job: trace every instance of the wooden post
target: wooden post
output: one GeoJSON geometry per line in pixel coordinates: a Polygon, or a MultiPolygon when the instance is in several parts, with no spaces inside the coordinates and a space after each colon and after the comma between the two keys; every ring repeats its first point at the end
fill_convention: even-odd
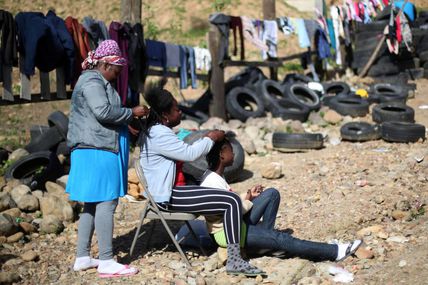
{"type": "Polygon", "coordinates": [[[224,75],[224,71],[223,67],[219,63],[218,52],[220,45],[220,40],[221,36],[218,28],[214,25],[210,24],[210,29],[208,35],[208,46],[211,54],[212,62],[211,72],[211,76],[209,84],[211,92],[213,96],[212,100],[209,107],[209,111],[210,115],[221,118],[225,120],[227,119],[226,115],[225,106],[225,92],[224,75]]]}
{"type": "Polygon", "coordinates": [[[141,23],[142,0],[121,0],[121,19],[123,23],[126,22],[131,23],[129,24],[133,25],[137,23],[141,23]]]}
{"type": "MultiPolygon", "coordinates": [[[[266,20],[275,20],[276,16],[275,7],[275,0],[263,0],[263,19],[266,20]]],[[[278,78],[278,73],[277,75],[278,69],[275,67],[269,67],[271,78],[273,80],[277,80],[278,78]]]]}

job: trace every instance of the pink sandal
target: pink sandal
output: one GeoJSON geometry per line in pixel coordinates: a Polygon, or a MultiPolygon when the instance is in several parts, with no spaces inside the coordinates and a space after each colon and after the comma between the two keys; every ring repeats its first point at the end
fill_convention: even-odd
{"type": "Polygon", "coordinates": [[[138,273],[138,269],[131,267],[128,265],[124,265],[124,267],[120,270],[114,273],[99,273],[99,277],[102,278],[106,278],[123,277],[130,276],[134,275],[138,273]],[[135,269],[132,271],[127,273],[123,273],[123,272],[129,269],[135,269]]]}

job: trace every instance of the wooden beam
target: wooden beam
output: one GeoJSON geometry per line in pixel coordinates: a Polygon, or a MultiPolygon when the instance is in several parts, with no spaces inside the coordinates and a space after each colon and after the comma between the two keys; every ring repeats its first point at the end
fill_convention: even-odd
{"type": "Polygon", "coordinates": [[[121,0],[121,19],[123,23],[126,22],[131,23],[129,24],[133,25],[137,23],[141,23],[141,22],[142,0],[121,0]]]}
{"type": "Polygon", "coordinates": [[[210,29],[208,33],[208,45],[212,60],[212,66],[210,84],[209,84],[211,92],[213,95],[213,99],[210,104],[209,108],[209,112],[211,116],[219,117],[225,120],[227,119],[226,115],[225,104],[225,92],[224,71],[223,66],[219,64],[221,60],[218,56],[218,51],[220,47],[220,39],[221,35],[218,29],[214,24],[210,24],[210,29]]]}
{"type": "Polygon", "coordinates": [[[20,95],[13,95],[14,99],[14,101],[2,100],[0,100],[0,106],[23,104],[34,103],[45,102],[56,101],[67,100],[71,99],[72,91],[67,91],[66,94],[66,98],[58,98],[56,92],[51,92],[50,95],[51,99],[44,99],[42,95],[43,94],[37,93],[39,94],[29,94],[31,95],[31,99],[30,100],[21,98],[20,95]]]}
{"type": "Polygon", "coordinates": [[[228,66],[236,66],[255,67],[277,67],[282,66],[282,62],[280,61],[240,61],[224,60],[223,64],[225,67],[228,66]]]}
{"type": "MultiPolygon", "coordinates": [[[[164,77],[162,76],[173,78],[180,78],[180,73],[178,72],[170,71],[164,72],[163,70],[149,69],[148,71],[148,75],[151,76],[159,76],[164,77]]],[[[196,74],[197,79],[199,80],[208,82],[208,75],[206,74],[196,74]]]]}

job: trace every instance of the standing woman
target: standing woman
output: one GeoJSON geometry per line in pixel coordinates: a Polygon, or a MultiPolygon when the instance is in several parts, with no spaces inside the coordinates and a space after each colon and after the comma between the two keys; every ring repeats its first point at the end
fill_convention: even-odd
{"type": "Polygon", "coordinates": [[[80,218],[78,230],[77,253],[73,269],[77,271],[97,267],[100,277],[126,276],[136,274],[139,270],[116,262],[113,258],[113,249],[112,245],[114,212],[118,203],[118,198],[126,194],[128,158],[128,128],[133,133],[137,132],[127,125],[133,117],[144,117],[148,112],[147,107],[138,106],[131,109],[122,107],[119,95],[111,84],[118,77],[126,63],[116,42],[112,40],[107,40],[100,43],[97,49],[89,53],[87,58],[82,64],[83,72],[80,76],[72,94],[68,138],[68,146],[72,148],[71,159],[71,168],[67,185],[66,192],[70,194],[70,200],[85,202],[80,218]],[[91,241],[95,229],[96,230],[99,250],[99,260],[90,257],[91,241]]]}
{"type": "Polygon", "coordinates": [[[227,246],[227,250],[229,258],[226,265],[227,274],[243,274],[249,276],[265,273],[240,257],[240,231],[242,219],[242,207],[240,197],[235,193],[213,188],[197,186],[174,186],[176,171],[176,161],[193,161],[207,154],[215,143],[224,139],[224,132],[216,130],[208,132],[205,137],[195,142],[191,145],[185,143],[175,135],[172,129],[180,123],[181,113],[176,101],[170,92],[160,87],[152,87],[145,95],[145,100],[150,106],[150,112],[146,121],[147,125],[143,128],[140,161],[147,180],[149,190],[155,201],[162,208],[174,211],[193,213],[205,215],[219,215],[223,217],[227,246]]]}

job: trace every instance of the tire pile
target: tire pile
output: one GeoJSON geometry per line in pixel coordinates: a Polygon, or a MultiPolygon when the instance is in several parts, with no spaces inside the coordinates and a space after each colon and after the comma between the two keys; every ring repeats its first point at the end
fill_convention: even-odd
{"type": "MultiPolygon", "coordinates": [[[[414,52],[409,52],[403,43],[401,44],[399,54],[391,54],[388,50],[385,41],[382,45],[378,55],[373,64],[370,68],[367,75],[373,77],[389,77],[401,74],[410,78],[415,79],[424,77],[428,78],[428,12],[420,12],[418,17],[414,22],[410,23],[413,37],[414,52]]],[[[389,22],[390,11],[386,11],[378,15],[377,21],[367,24],[357,23],[355,34],[355,45],[353,55],[352,67],[357,73],[361,72],[376,48],[385,28],[389,22]]]]}
{"type": "Polygon", "coordinates": [[[33,190],[45,190],[45,181],[53,181],[65,174],[68,173],[70,149],[67,147],[66,143],[68,128],[68,117],[63,113],[59,111],[55,111],[47,117],[48,125],[35,125],[30,128],[30,143],[23,147],[30,153],[14,162],[6,169],[5,176],[6,182],[15,179],[20,180],[22,184],[29,186],[33,190]],[[63,155],[65,159],[62,163],[57,156],[63,155]]]}

